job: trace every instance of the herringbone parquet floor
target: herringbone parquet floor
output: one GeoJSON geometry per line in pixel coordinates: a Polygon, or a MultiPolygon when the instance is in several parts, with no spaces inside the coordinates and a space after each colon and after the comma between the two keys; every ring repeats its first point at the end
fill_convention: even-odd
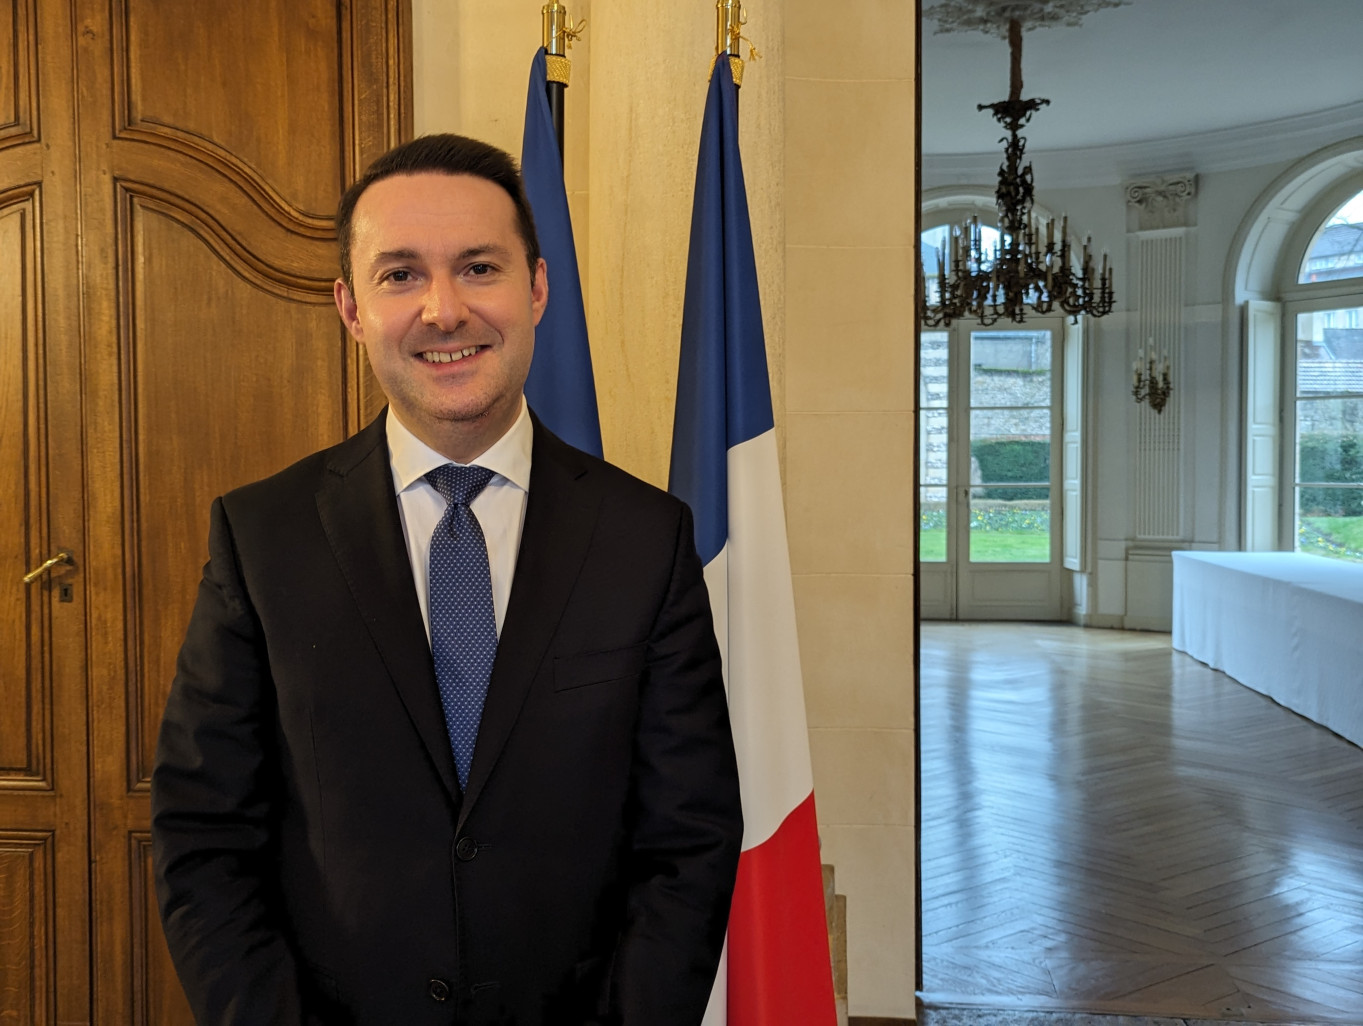
{"type": "Polygon", "coordinates": [[[928,1003],[1247,1020],[1363,1024],[1363,750],[1170,648],[1168,635],[1029,624],[993,625],[927,623],[921,646],[923,995],[928,1003]]]}

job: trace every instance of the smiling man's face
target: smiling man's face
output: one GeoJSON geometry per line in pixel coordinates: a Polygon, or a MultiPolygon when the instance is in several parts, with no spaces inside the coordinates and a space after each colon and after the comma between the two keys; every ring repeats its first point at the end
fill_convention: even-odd
{"type": "Polygon", "coordinates": [[[351,241],[354,292],[339,279],[334,288],[337,307],[350,334],[366,349],[373,370],[400,421],[426,444],[461,464],[471,461],[505,433],[519,414],[522,390],[533,354],[534,332],[548,301],[547,272],[541,258],[532,279],[511,198],[499,185],[480,177],[426,172],[380,179],[363,191],[354,210],[351,241]]]}

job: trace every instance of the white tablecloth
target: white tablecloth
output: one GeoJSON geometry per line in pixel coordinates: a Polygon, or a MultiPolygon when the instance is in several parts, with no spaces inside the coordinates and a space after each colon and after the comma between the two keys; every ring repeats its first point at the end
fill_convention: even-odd
{"type": "Polygon", "coordinates": [[[1353,742],[1363,746],[1363,565],[1296,553],[1173,552],[1173,646],[1353,742]]]}

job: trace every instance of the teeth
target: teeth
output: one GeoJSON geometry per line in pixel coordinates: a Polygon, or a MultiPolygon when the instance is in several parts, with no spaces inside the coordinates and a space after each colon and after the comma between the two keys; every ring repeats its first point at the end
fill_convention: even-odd
{"type": "Polygon", "coordinates": [[[428,362],[439,363],[453,362],[475,354],[478,350],[478,346],[472,346],[454,353],[429,351],[421,353],[422,357],[428,362]]]}

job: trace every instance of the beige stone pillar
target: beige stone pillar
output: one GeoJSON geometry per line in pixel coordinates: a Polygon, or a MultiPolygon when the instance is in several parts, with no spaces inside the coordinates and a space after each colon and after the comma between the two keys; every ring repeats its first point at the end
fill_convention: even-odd
{"type": "Polygon", "coordinates": [[[848,0],[835,8],[809,0],[788,0],[786,17],[787,507],[823,858],[836,867],[839,892],[846,895],[849,1012],[854,1016],[914,1017],[915,917],[913,598],[914,337],[916,224],[914,55],[917,26],[914,5],[848,0]]]}

